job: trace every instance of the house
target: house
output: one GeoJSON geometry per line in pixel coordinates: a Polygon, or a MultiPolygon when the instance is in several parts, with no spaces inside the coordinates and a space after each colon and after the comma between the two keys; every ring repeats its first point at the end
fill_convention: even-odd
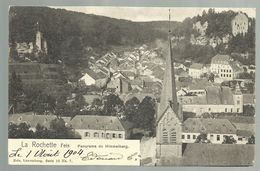
{"type": "Polygon", "coordinates": [[[183,106],[183,111],[188,112],[192,112],[196,114],[196,115],[200,115],[204,113],[243,113],[243,96],[240,90],[240,88],[238,84],[237,84],[235,89],[233,92],[231,88],[222,86],[223,87],[214,86],[206,87],[206,93],[205,95],[197,96],[180,96],[179,95],[178,100],[183,106]]]}
{"type": "MultiPolygon", "coordinates": [[[[106,116],[86,115],[76,115],[76,116],[72,118],[68,117],[62,117],[62,118],[65,122],[65,126],[69,127],[75,130],[81,137],[81,139],[125,139],[129,137],[129,134],[124,127],[121,122],[117,117],[113,116],[106,116]]],[[[26,123],[30,125],[30,130],[35,131],[36,131],[36,127],[38,124],[45,127],[49,129],[51,121],[58,117],[54,115],[45,115],[23,114],[11,114],[13,115],[9,115],[9,123],[18,124],[22,123],[26,123]]]]}
{"type": "Polygon", "coordinates": [[[79,133],[82,139],[127,139],[129,136],[127,132],[123,126],[120,120],[115,116],[107,116],[87,115],[76,115],[76,116],[67,121],[66,125],[67,124],[77,132],[79,133]]]}
{"type": "Polygon", "coordinates": [[[87,69],[86,72],[83,77],[80,78],[79,81],[83,81],[87,86],[92,85],[99,85],[103,83],[103,81],[104,83],[107,77],[106,75],[100,72],[97,73],[89,69],[87,69]]]}
{"type": "Polygon", "coordinates": [[[203,64],[198,63],[194,63],[190,66],[189,71],[189,75],[193,78],[200,78],[203,73],[202,71],[203,67],[203,64]]]}
{"type": "Polygon", "coordinates": [[[244,37],[245,35],[248,31],[249,23],[247,15],[241,12],[240,12],[232,19],[231,23],[232,27],[232,32],[233,36],[235,36],[239,34],[242,34],[244,37]]]}
{"type": "Polygon", "coordinates": [[[25,123],[30,125],[30,130],[31,130],[35,132],[36,130],[36,126],[39,124],[49,129],[51,121],[58,117],[54,116],[56,115],[36,115],[32,113],[23,113],[19,114],[13,114],[9,115],[9,123],[15,124],[18,125],[22,123],[25,123]]]}
{"type": "Polygon", "coordinates": [[[112,92],[119,94],[123,94],[127,93],[132,90],[131,83],[130,85],[130,80],[126,79],[128,78],[126,77],[120,73],[117,73],[113,75],[110,79],[110,80],[107,85],[107,89],[112,90],[112,92]]]}
{"type": "Polygon", "coordinates": [[[210,71],[217,77],[213,80],[215,80],[215,82],[221,82],[225,81],[232,80],[238,77],[241,72],[243,72],[243,69],[238,62],[233,61],[233,59],[228,55],[222,55],[218,54],[212,58],[211,62],[210,71]]]}
{"type": "Polygon", "coordinates": [[[221,119],[201,118],[188,118],[188,119],[184,121],[183,131],[182,135],[182,139],[183,143],[195,143],[195,142],[197,138],[200,134],[206,134],[207,136],[207,140],[214,144],[222,144],[224,139],[224,136],[231,136],[235,139],[237,139],[237,131],[236,129],[228,119],[221,119]]]}

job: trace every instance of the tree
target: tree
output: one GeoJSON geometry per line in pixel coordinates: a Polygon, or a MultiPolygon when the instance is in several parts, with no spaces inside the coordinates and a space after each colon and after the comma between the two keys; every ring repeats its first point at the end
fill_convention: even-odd
{"type": "Polygon", "coordinates": [[[133,121],[135,122],[138,127],[148,131],[154,131],[155,123],[155,100],[148,96],[146,96],[139,105],[138,108],[137,116],[135,117],[134,117],[133,121]]]}
{"type": "Polygon", "coordinates": [[[92,103],[91,105],[93,109],[94,108],[96,110],[100,109],[100,108],[103,104],[102,105],[102,100],[98,98],[95,98],[92,103]]]}
{"type": "Polygon", "coordinates": [[[254,106],[250,105],[244,105],[243,108],[243,112],[244,116],[249,116],[254,117],[255,115],[255,110],[254,106]]]}
{"type": "Polygon", "coordinates": [[[113,116],[119,116],[123,110],[124,108],[124,104],[122,100],[120,99],[118,95],[111,94],[107,96],[106,96],[104,100],[104,106],[103,111],[104,115],[113,116]]]}
{"type": "Polygon", "coordinates": [[[25,123],[21,123],[18,125],[11,123],[10,122],[8,129],[8,137],[11,138],[34,138],[34,134],[33,131],[30,130],[30,125],[25,123]]]}
{"type": "Polygon", "coordinates": [[[131,122],[134,120],[134,116],[135,118],[138,114],[138,107],[140,103],[140,101],[135,97],[132,98],[127,101],[126,100],[125,107],[125,111],[124,113],[125,119],[131,122]]]}
{"type": "Polygon", "coordinates": [[[15,109],[17,105],[17,104],[20,100],[20,99],[23,94],[23,86],[22,81],[19,75],[16,75],[15,71],[14,73],[13,71],[10,78],[9,76],[9,104],[13,104],[15,109]]]}
{"type": "Polygon", "coordinates": [[[212,73],[210,73],[208,77],[208,81],[214,82],[214,77],[216,76],[212,73]]]}
{"type": "Polygon", "coordinates": [[[230,136],[224,135],[224,139],[222,143],[223,144],[235,144],[236,142],[236,141],[233,136],[230,136]]]}
{"type": "Polygon", "coordinates": [[[248,143],[246,144],[255,144],[255,136],[253,134],[250,138],[249,136],[248,143]]]}
{"type": "Polygon", "coordinates": [[[33,107],[33,111],[37,114],[43,114],[50,113],[54,112],[55,108],[55,99],[50,95],[46,94],[42,92],[42,93],[39,94],[34,103],[32,107],[33,107]]]}
{"type": "Polygon", "coordinates": [[[64,120],[61,118],[57,118],[55,119],[50,122],[50,132],[48,133],[49,137],[47,138],[64,139],[80,139],[80,136],[73,131],[72,128],[68,127],[66,127],[64,120]]]}
{"type": "Polygon", "coordinates": [[[195,143],[208,143],[209,142],[207,138],[207,134],[205,133],[200,133],[202,134],[198,135],[196,140],[195,143]]]}

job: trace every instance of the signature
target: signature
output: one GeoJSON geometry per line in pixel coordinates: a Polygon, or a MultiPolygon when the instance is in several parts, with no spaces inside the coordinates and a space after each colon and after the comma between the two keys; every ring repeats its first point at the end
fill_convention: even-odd
{"type": "Polygon", "coordinates": [[[123,154],[117,153],[111,153],[100,155],[97,154],[93,152],[88,152],[86,156],[82,157],[81,157],[83,161],[92,160],[119,160],[123,158],[123,154]]]}

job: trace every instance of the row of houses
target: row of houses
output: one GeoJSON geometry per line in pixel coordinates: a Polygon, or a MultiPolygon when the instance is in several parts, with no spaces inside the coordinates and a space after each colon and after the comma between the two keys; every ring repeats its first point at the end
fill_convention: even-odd
{"type": "MultiPolygon", "coordinates": [[[[77,115],[73,118],[67,117],[62,117],[65,123],[65,126],[72,129],[81,136],[81,139],[127,139],[131,137],[133,127],[128,122],[122,121],[116,116],[108,116],[86,115],[77,115]]],[[[207,139],[210,143],[217,144],[222,144],[225,136],[230,136],[235,139],[237,144],[246,144],[248,140],[254,133],[250,131],[246,130],[240,130],[235,127],[228,119],[216,119],[194,118],[188,118],[183,124],[182,129],[182,133],[181,138],[183,143],[195,143],[199,135],[203,134],[207,134],[207,139]]],[[[39,124],[49,129],[51,121],[57,117],[54,115],[35,115],[31,113],[26,113],[24,114],[15,114],[9,115],[9,124],[15,124],[26,123],[30,125],[30,130],[36,131],[36,126],[39,124]]],[[[164,132],[164,140],[167,141],[170,136],[170,132],[164,132]]]]}

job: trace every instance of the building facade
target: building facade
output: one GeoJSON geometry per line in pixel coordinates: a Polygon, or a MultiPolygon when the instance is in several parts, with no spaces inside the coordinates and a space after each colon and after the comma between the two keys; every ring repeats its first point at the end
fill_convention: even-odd
{"type": "Polygon", "coordinates": [[[210,72],[214,74],[215,76],[215,82],[220,82],[232,80],[236,79],[243,70],[244,69],[240,68],[239,64],[232,60],[232,58],[228,55],[223,55],[217,54],[217,55],[213,57],[211,61],[210,72]]]}
{"type": "Polygon", "coordinates": [[[249,23],[248,18],[245,14],[240,12],[241,13],[239,13],[235,16],[231,22],[232,28],[232,32],[233,36],[237,36],[238,34],[242,34],[244,37],[245,35],[248,31],[249,23]]]}
{"type": "Polygon", "coordinates": [[[183,111],[186,112],[190,112],[194,113],[198,116],[204,113],[243,113],[243,96],[240,89],[239,85],[237,84],[235,89],[234,92],[231,88],[227,87],[220,87],[214,86],[206,87],[205,92],[206,90],[206,95],[179,96],[178,98],[179,102],[183,105],[183,111]]]}

